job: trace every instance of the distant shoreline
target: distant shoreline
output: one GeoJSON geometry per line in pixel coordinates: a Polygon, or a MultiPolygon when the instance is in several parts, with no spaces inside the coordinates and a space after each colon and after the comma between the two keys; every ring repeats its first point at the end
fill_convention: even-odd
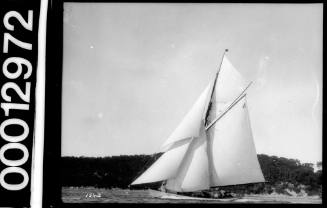
{"type": "MultiPolygon", "coordinates": [[[[128,188],[131,183],[160,157],[161,153],[151,155],[125,155],[110,157],[99,158],[81,157],[61,157],[61,185],[67,187],[88,187],[88,186],[100,188],[120,188],[124,189],[128,188]]],[[[274,192],[279,194],[298,195],[321,195],[322,189],[322,170],[314,172],[313,164],[309,163],[302,163],[296,159],[291,159],[280,157],[260,154],[257,155],[266,183],[242,185],[236,185],[222,188],[236,193],[245,194],[270,194],[274,192]]],[[[150,188],[156,190],[161,186],[161,182],[132,186],[136,189],[150,188]]]]}

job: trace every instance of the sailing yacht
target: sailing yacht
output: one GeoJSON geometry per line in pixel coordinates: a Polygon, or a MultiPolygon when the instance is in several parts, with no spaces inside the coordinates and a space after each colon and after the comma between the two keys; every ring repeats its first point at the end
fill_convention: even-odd
{"type": "Polygon", "coordinates": [[[224,53],[220,66],[213,80],[209,83],[181,122],[164,143],[161,148],[163,153],[161,157],[133,182],[131,185],[143,184],[163,181],[166,192],[175,193],[196,192],[216,187],[243,184],[265,182],[257,157],[251,128],[247,102],[246,97],[246,91],[252,82],[247,84],[239,73],[227,58],[226,54],[227,50],[224,53]]]}

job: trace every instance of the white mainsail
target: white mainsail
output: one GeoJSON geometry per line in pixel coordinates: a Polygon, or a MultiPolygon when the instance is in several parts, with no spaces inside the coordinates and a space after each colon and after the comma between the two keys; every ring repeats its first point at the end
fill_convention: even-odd
{"type": "MultiPolygon", "coordinates": [[[[265,181],[258,161],[253,140],[246,100],[246,96],[244,96],[217,122],[209,129],[207,130],[208,140],[210,147],[208,151],[208,155],[210,162],[210,174],[211,186],[222,186],[238,184],[261,182],[265,181]]],[[[209,111],[207,120],[209,124],[222,113],[226,109],[245,88],[246,83],[239,73],[225,56],[224,56],[215,88],[211,100],[212,105],[209,111]]]]}
{"type": "Polygon", "coordinates": [[[232,101],[244,90],[246,83],[241,75],[235,68],[231,63],[226,56],[224,56],[222,62],[219,72],[219,75],[217,79],[217,83],[214,90],[216,96],[216,100],[223,103],[227,102],[232,101]]]}
{"type": "Polygon", "coordinates": [[[229,112],[211,127],[207,132],[211,140],[212,138],[212,146],[213,170],[211,186],[221,186],[250,183],[261,182],[265,181],[260,168],[255,149],[249,120],[249,116],[247,108],[246,97],[244,96],[229,112]]]}
{"type": "Polygon", "coordinates": [[[235,99],[242,93],[245,88],[245,82],[224,54],[217,80],[207,86],[189,112],[184,118],[180,124],[162,146],[165,152],[154,164],[132,183],[132,185],[162,181],[166,180],[166,189],[175,192],[189,192],[209,189],[211,187],[261,182],[265,181],[257,158],[251,129],[245,94],[235,102],[235,99]],[[218,121],[214,120],[221,115],[221,117],[218,121]],[[233,107],[229,108],[232,103],[233,107]],[[208,115],[207,118],[203,115],[208,115]]]}

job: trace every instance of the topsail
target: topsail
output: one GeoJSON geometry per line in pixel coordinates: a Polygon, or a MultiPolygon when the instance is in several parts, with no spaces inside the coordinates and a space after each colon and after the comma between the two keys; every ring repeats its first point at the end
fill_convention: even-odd
{"type": "Polygon", "coordinates": [[[246,95],[244,92],[246,85],[242,77],[229,61],[225,55],[224,56],[220,68],[218,77],[208,85],[179,125],[173,132],[162,146],[164,153],[156,162],[132,183],[132,185],[162,181],[166,181],[166,189],[175,192],[189,192],[209,189],[210,187],[252,183],[265,182],[256,154],[250,123],[249,113],[247,108],[246,95]]]}

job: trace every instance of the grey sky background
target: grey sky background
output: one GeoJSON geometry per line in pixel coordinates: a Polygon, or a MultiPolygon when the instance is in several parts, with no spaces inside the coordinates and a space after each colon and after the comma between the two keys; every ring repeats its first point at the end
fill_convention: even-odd
{"type": "Polygon", "coordinates": [[[213,77],[220,63],[224,49],[229,48],[228,58],[247,81],[256,81],[248,92],[248,103],[252,128],[257,152],[267,154],[299,159],[303,162],[314,162],[322,160],[322,4],[164,4],[64,3],[64,46],[63,79],[62,144],[62,156],[107,156],[129,154],[151,154],[158,151],[160,146],[175,128],[213,77]]]}

